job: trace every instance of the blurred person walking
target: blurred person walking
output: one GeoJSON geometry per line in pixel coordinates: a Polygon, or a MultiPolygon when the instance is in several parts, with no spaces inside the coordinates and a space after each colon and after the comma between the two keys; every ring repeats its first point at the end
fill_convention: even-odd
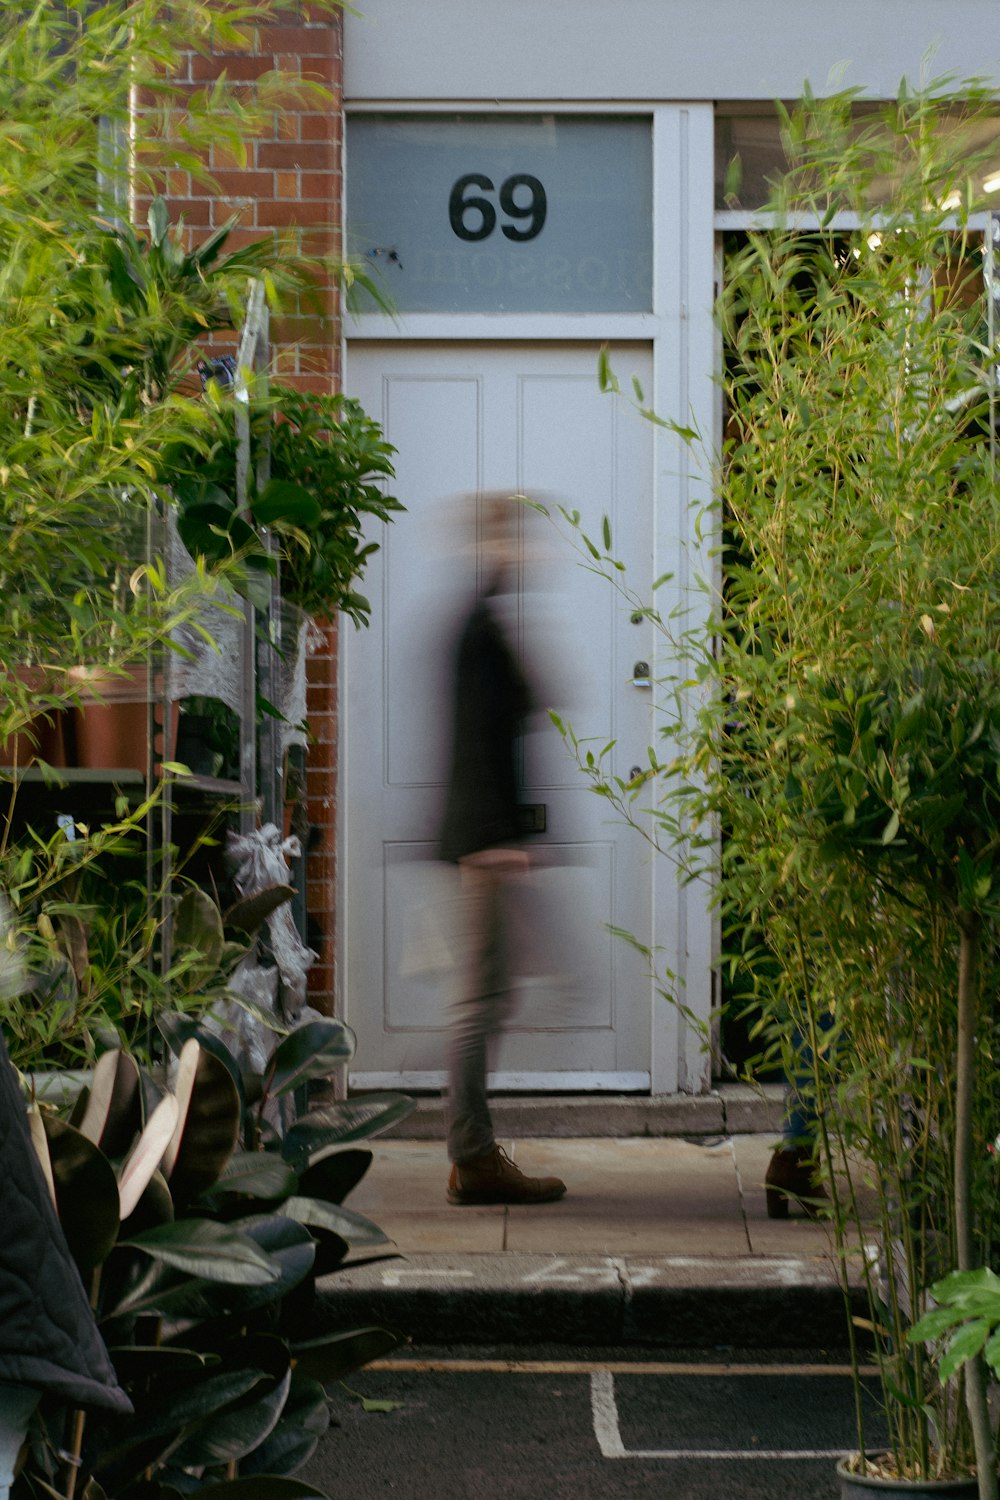
{"type": "Polygon", "coordinates": [[[491,1059],[512,1013],[511,952],[517,935],[512,931],[512,899],[530,869],[519,812],[518,738],[536,702],[509,636],[507,600],[516,599],[518,501],[509,494],[493,493],[480,498],[485,587],[468,612],[459,632],[453,661],[452,748],[440,842],[440,857],[459,866],[462,916],[460,979],[450,1021],[448,1123],[449,1201],[458,1204],[530,1204],[560,1199],[567,1189],[559,1177],[527,1177],[496,1142],[487,1097],[487,1075],[491,1059]]]}

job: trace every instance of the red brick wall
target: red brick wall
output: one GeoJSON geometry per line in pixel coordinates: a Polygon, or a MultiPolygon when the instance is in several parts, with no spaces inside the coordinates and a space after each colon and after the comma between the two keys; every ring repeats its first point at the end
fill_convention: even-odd
{"type": "MultiPolygon", "coordinates": [[[[226,247],[231,250],[269,230],[303,229],[303,241],[310,252],[341,254],[342,18],[290,4],[282,9],[281,23],[256,29],[251,49],[206,58],[191,55],[187,82],[199,86],[225,73],[235,87],[250,87],[263,72],[273,69],[317,83],[330,91],[330,99],[293,102],[275,112],[269,129],[248,142],[245,165],[226,149],[214,147],[208,163],[220,194],[181,171],[171,172],[165,186],[172,220],[181,217],[194,232],[217,228],[237,210],[242,217],[226,247]]],[[[316,831],[310,845],[307,874],[310,938],[319,955],[310,975],[311,1000],[320,1010],[333,1011],[335,995],[336,845],[337,625],[335,621],[325,629],[326,644],[309,664],[309,720],[316,742],[309,752],[307,777],[310,820],[316,831]]],[[[292,310],[272,325],[273,366],[284,380],[322,391],[339,389],[341,336],[337,289],[330,283],[322,289],[324,317],[292,310]]]]}

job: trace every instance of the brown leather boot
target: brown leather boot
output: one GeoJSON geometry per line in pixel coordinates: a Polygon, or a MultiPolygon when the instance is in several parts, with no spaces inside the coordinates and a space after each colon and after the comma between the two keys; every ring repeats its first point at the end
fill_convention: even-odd
{"type": "Polygon", "coordinates": [[[447,1193],[448,1200],[455,1204],[534,1204],[554,1201],[562,1197],[566,1190],[565,1184],[556,1177],[535,1178],[526,1176],[510,1159],[499,1145],[494,1145],[489,1152],[473,1160],[452,1166],[447,1193]]]}
{"type": "Polygon", "coordinates": [[[768,1219],[784,1219],[788,1217],[790,1200],[799,1203],[809,1217],[817,1217],[828,1196],[818,1174],[818,1164],[812,1151],[804,1147],[791,1147],[777,1149],[772,1156],[765,1176],[766,1210],[768,1219]]]}

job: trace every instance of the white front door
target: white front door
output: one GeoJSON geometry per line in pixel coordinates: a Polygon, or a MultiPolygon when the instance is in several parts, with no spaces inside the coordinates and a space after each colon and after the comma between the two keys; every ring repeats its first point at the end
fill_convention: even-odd
{"type": "MultiPolygon", "coordinates": [[[[344,841],[341,983],[344,1016],[359,1036],[353,1083],[360,1086],[436,1087],[443,1081],[448,997],[454,983],[453,872],[435,859],[449,732],[448,627],[481,580],[481,554],[476,542],[477,491],[517,490],[580,513],[584,529],[600,540],[603,515],[610,519],[613,550],[639,588],[652,578],[652,429],[630,406],[598,391],[596,347],[590,345],[369,343],[350,345],[345,386],[381,424],[397,450],[394,492],[408,508],[381,534],[363,586],[373,605],[369,629],[342,632],[345,677],[341,807],[344,841]]],[[[495,1065],[494,1086],[528,1090],[649,1088],[652,988],[643,956],[609,929],[622,928],[651,943],[652,865],[644,840],[617,822],[574,764],[557,733],[543,721],[524,737],[524,783],[539,856],[527,888],[517,973],[518,1011],[495,1065]]],[[[651,692],[636,681],[636,666],[652,656],[651,631],[546,523],[527,515],[514,631],[549,700],[596,753],[614,740],[608,767],[621,777],[646,761],[651,735],[651,692]]],[[[647,346],[629,345],[612,356],[651,389],[651,358],[647,346]]]]}

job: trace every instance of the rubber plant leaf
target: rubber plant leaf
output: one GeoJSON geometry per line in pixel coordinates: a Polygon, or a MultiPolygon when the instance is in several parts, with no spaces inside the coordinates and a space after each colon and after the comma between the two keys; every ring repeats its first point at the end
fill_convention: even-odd
{"type": "Polygon", "coordinates": [[[215,1467],[237,1462],[255,1449],[272,1432],[280,1417],[287,1399],[291,1378],[290,1367],[282,1378],[254,1404],[215,1414],[207,1418],[200,1428],[171,1453],[171,1461],[183,1467],[215,1467]]]}
{"type": "Polygon", "coordinates": [[[231,1072],[219,1058],[192,1038],[181,1049],[175,1086],[178,1109],[177,1125],[163,1157],[162,1169],[176,1204],[189,1201],[214,1184],[236,1146],[241,1122],[241,1100],[231,1072]]]}
{"type": "Polygon", "coordinates": [[[332,1020],[318,1020],[298,1027],[282,1040],[272,1055],[269,1066],[270,1077],[269,1090],[274,1095],[286,1094],[311,1079],[325,1077],[337,1066],[354,1056],[356,1041],[353,1031],[341,1022],[332,1020]]]}
{"type": "Polygon", "coordinates": [[[272,1214],[253,1220],[239,1220],[232,1227],[256,1247],[276,1273],[272,1279],[236,1283],[234,1278],[218,1276],[211,1280],[183,1274],[172,1265],[159,1261],[152,1262],[143,1276],[104,1316],[113,1317],[129,1314],[152,1313],[195,1321],[246,1315],[281,1300],[308,1275],[314,1265],[315,1243],[306,1227],[272,1214]]]}
{"type": "Polygon", "coordinates": [[[265,1286],[278,1280],[282,1269],[253,1238],[230,1225],[206,1219],[181,1219],[144,1232],[120,1243],[142,1250],[155,1260],[205,1280],[244,1286],[265,1286]]]}
{"type": "Polygon", "coordinates": [[[295,1172],[273,1152],[237,1152],[231,1157],[213,1187],[205,1196],[214,1202],[224,1197],[241,1197],[282,1200],[295,1192],[298,1182],[295,1172]]]}
{"type": "Polygon", "coordinates": [[[177,1100],[173,1094],[166,1094],[155,1107],[132,1152],[123,1165],[118,1181],[120,1216],[123,1222],[133,1214],[158,1169],[176,1129],[179,1114],[177,1100]]]}
{"type": "Polygon", "coordinates": [[[365,1175],[373,1159],[372,1151],[361,1148],[350,1148],[331,1155],[306,1169],[299,1178],[298,1191],[304,1195],[334,1204],[340,1204],[365,1175]]]}
{"type": "Polygon", "coordinates": [[[281,1150],[285,1159],[300,1167],[313,1164],[342,1144],[375,1136],[408,1116],[415,1108],[415,1102],[406,1096],[393,1093],[374,1093],[357,1099],[340,1101],[304,1115],[290,1127],[283,1140],[281,1150]]]}
{"type": "Polygon", "coordinates": [[[196,1021],[179,1013],[165,1012],[157,1017],[157,1026],[174,1055],[179,1056],[185,1043],[194,1038],[204,1050],[210,1052],[224,1064],[229,1072],[240,1097],[241,1107],[245,1109],[242,1078],[236,1059],[219,1037],[201,1028],[196,1021]]]}
{"type": "Polygon", "coordinates": [[[45,1129],[44,1118],[36,1104],[26,1110],[30,1137],[44,1177],[53,1205],[57,1206],[55,1185],[45,1129]]]}
{"type": "Polygon", "coordinates": [[[135,1060],[128,1054],[116,1049],[102,1054],[95,1066],[88,1098],[79,1126],[80,1131],[109,1157],[118,1158],[126,1155],[142,1128],[140,1074],[135,1060]]]}
{"type": "Polygon", "coordinates": [[[207,966],[214,968],[218,966],[224,943],[223,920],[216,902],[204,891],[194,886],[188,887],[177,903],[174,914],[173,939],[175,951],[193,950],[201,956],[207,966]]]}
{"type": "Polygon", "coordinates": [[[353,1248],[370,1248],[389,1243],[389,1238],[377,1225],[362,1215],[348,1208],[301,1196],[293,1196],[281,1205],[283,1214],[309,1227],[320,1227],[340,1236],[353,1248]]]}
{"type": "Polygon", "coordinates": [[[224,928],[232,929],[253,937],[266,920],[280,907],[293,899],[295,892],[292,886],[285,884],[274,884],[254,893],[244,896],[227,909],[223,917],[224,928]]]}
{"type": "Polygon", "coordinates": [[[244,1458],[241,1464],[241,1476],[256,1474],[280,1475],[294,1473],[312,1457],[320,1438],[329,1428],[330,1416],[328,1400],[321,1384],[293,1369],[290,1389],[281,1418],[274,1429],[260,1446],[244,1458]]]}
{"type": "Polygon", "coordinates": [[[325,1492],[315,1485],[293,1477],[268,1475],[255,1475],[209,1485],[198,1489],[198,1500],[328,1500],[325,1492]]]}
{"type": "Polygon", "coordinates": [[[317,1379],[325,1384],[340,1379],[405,1343],[405,1337],[390,1330],[373,1326],[323,1338],[292,1344],[296,1372],[317,1379]]]}
{"type": "Polygon", "coordinates": [[[109,1345],[109,1353],[121,1382],[127,1385],[153,1378],[164,1378],[171,1380],[190,1377],[204,1372],[214,1361],[216,1356],[192,1349],[161,1344],[157,1345],[109,1345]]]}
{"type": "Polygon", "coordinates": [[[85,1278],[105,1260],[116,1242],[120,1224],[118,1183],[111,1164],[98,1147],[80,1132],[54,1116],[44,1116],[44,1123],[55,1188],[57,1212],[68,1244],[75,1261],[85,1278]]]}

